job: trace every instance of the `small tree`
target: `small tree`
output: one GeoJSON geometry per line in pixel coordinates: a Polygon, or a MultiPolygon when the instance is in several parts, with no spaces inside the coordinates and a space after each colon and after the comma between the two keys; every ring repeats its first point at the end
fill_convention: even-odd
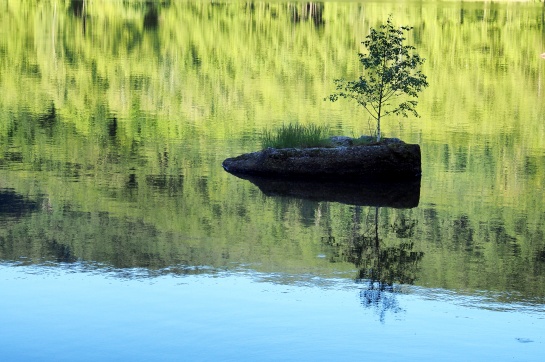
{"type": "Polygon", "coordinates": [[[381,24],[379,30],[373,29],[362,44],[368,49],[368,54],[358,54],[364,69],[364,74],[354,81],[348,81],[341,79],[335,79],[337,93],[330,95],[329,99],[334,102],[340,97],[352,99],[365,108],[370,115],[377,121],[376,133],[378,142],[381,138],[381,118],[391,114],[401,115],[406,118],[409,113],[419,116],[415,109],[418,101],[405,99],[409,97],[417,98],[419,93],[423,88],[428,86],[425,75],[421,73],[418,69],[425,60],[413,52],[415,48],[409,45],[402,45],[406,39],[403,35],[405,31],[410,31],[412,27],[402,26],[398,28],[393,26],[390,15],[386,24],[381,24]]]}

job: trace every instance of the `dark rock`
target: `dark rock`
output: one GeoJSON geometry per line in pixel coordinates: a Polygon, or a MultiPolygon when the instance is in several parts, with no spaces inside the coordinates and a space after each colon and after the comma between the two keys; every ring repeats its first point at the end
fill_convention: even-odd
{"type": "Polygon", "coordinates": [[[289,179],[326,180],[346,181],[353,180],[384,180],[397,181],[420,178],[421,172],[421,154],[419,144],[407,144],[396,139],[391,139],[390,141],[368,145],[347,147],[345,146],[329,148],[277,149],[269,148],[265,150],[226,159],[222,164],[225,170],[233,174],[289,179]]]}
{"type": "Polygon", "coordinates": [[[330,137],[330,140],[333,145],[339,147],[345,147],[352,146],[353,144],[353,140],[351,137],[341,136],[332,136],[334,137],[330,137]]]}

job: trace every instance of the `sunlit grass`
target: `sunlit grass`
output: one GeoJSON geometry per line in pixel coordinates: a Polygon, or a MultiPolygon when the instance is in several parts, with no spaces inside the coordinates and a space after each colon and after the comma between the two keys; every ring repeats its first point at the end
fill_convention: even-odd
{"type": "Polygon", "coordinates": [[[324,126],[310,125],[303,125],[296,123],[290,123],[272,130],[265,130],[261,138],[261,143],[263,148],[298,148],[321,147],[331,146],[331,142],[328,138],[329,128],[324,126]]]}

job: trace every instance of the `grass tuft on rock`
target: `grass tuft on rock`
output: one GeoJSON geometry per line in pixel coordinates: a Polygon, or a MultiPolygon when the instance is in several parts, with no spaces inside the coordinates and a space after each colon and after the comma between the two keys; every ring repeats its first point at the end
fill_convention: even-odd
{"type": "Polygon", "coordinates": [[[331,142],[328,138],[329,128],[324,126],[310,125],[303,125],[296,123],[290,123],[290,124],[279,127],[271,131],[267,130],[262,134],[261,142],[263,149],[271,147],[272,148],[299,148],[322,147],[331,147],[331,142]]]}

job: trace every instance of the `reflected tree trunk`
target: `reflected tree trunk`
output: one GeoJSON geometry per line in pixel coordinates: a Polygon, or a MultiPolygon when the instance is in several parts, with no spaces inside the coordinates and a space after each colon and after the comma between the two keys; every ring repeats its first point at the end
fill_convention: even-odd
{"type": "Polygon", "coordinates": [[[70,5],[70,9],[75,17],[81,18],[82,20],[82,31],[83,35],[86,35],[86,31],[87,9],[87,0],[71,0],[70,5]]]}
{"type": "Polygon", "coordinates": [[[379,246],[379,236],[378,232],[379,226],[378,220],[379,216],[379,207],[375,207],[375,246],[378,250],[379,246]]]}
{"type": "Polygon", "coordinates": [[[334,254],[346,261],[353,263],[358,269],[356,280],[365,286],[360,292],[361,301],[363,305],[375,308],[383,320],[386,311],[393,311],[394,313],[400,309],[396,300],[395,294],[401,284],[413,284],[417,276],[420,262],[425,252],[414,251],[414,243],[408,240],[413,237],[417,222],[411,218],[409,214],[392,209],[381,210],[380,206],[369,207],[366,214],[361,206],[357,206],[353,209],[351,230],[346,243],[338,242],[332,242],[331,238],[322,238],[322,242],[328,246],[339,250],[334,254]],[[381,225],[381,211],[390,212],[395,216],[393,224],[381,225]],[[381,233],[383,239],[388,238],[388,243],[381,239],[381,233]],[[392,238],[401,240],[396,243],[392,238]]]}

